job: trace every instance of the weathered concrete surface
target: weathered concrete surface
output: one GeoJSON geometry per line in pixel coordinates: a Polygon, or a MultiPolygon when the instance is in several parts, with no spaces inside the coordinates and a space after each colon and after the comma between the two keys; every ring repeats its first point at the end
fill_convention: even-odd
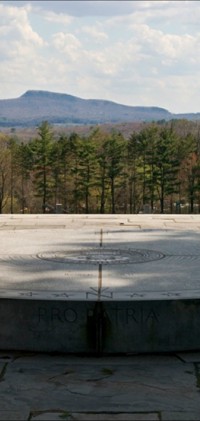
{"type": "Polygon", "coordinates": [[[125,302],[109,302],[97,303],[97,307],[93,302],[77,302],[7,299],[2,299],[0,303],[0,349],[72,353],[88,353],[92,354],[150,352],[162,352],[200,349],[199,322],[200,324],[199,300],[168,300],[125,302]]]}
{"type": "Polygon", "coordinates": [[[199,273],[200,255],[200,215],[22,215],[0,215],[0,349],[77,353],[112,353],[157,352],[195,350],[200,349],[200,316],[199,312],[200,294],[200,277],[199,273]]]}
{"type": "Polygon", "coordinates": [[[167,421],[171,420],[199,421],[200,409],[199,389],[200,385],[200,353],[183,353],[164,355],[139,355],[122,357],[112,356],[99,358],[57,355],[0,352],[0,394],[1,398],[0,413],[0,420],[46,421],[51,420],[81,420],[102,421],[113,420],[167,421]]]}
{"type": "Polygon", "coordinates": [[[104,352],[110,353],[115,352],[127,353],[138,352],[162,352],[184,350],[200,349],[200,301],[192,299],[184,300],[160,300],[129,302],[131,301],[114,303],[108,302],[104,303],[104,314],[106,314],[105,320],[105,324],[102,348],[104,352]]]}

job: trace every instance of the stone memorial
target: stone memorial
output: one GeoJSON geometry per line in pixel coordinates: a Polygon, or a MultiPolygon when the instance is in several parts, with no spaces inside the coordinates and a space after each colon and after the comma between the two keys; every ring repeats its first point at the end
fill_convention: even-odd
{"type": "Polygon", "coordinates": [[[200,215],[66,215],[60,214],[26,215],[1,215],[0,224],[1,237],[0,250],[0,349],[29,351],[98,354],[96,355],[118,353],[122,354],[200,350],[200,277],[199,273],[200,257],[200,215]]]}

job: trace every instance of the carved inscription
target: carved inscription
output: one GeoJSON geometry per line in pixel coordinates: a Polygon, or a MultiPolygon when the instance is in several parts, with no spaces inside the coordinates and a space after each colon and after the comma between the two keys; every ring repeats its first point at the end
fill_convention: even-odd
{"type": "MultiPolygon", "coordinates": [[[[142,325],[140,326],[146,325],[146,326],[151,323],[158,323],[159,321],[159,316],[156,311],[152,308],[148,309],[146,309],[142,306],[134,308],[135,307],[129,307],[127,308],[123,307],[121,308],[117,306],[111,309],[114,316],[114,321],[117,326],[120,322],[120,324],[129,325],[133,324],[138,325],[142,325]]],[[[109,312],[111,314],[110,309],[109,312]]]]}
{"type": "Polygon", "coordinates": [[[43,306],[39,306],[34,317],[30,326],[30,330],[34,332],[42,333],[42,332],[46,333],[54,331],[58,326],[58,325],[63,326],[69,325],[77,322],[78,315],[76,310],[70,307],[59,307],[55,306],[49,307],[43,306]]]}
{"type": "Polygon", "coordinates": [[[39,307],[38,312],[38,324],[42,321],[47,322],[49,321],[54,322],[59,322],[64,323],[66,322],[71,323],[76,322],[77,318],[77,312],[73,309],[71,308],[61,309],[57,307],[53,307],[49,309],[48,309],[44,307],[39,307]]]}
{"type": "MultiPolygon", "coordinates": [[[[100,311],[97,315],[96,310],[85,308],[85,325],[87,325],[88,317],[96,320],[96,316],[110,325],[134,328],[134,327],[145,328],[159,323],[159,315],[155,309],[151,307],[146,308],[145,306],[121,306],[116,304],[116,306],[102,306],[100,311]]],[[[49,332],[56,329],[59,326],[65,328],[65,326],[76,323],[83,323],[84,314],[79,315],[77,310],[72,307],[58,306],[54,305],[50,307],[40,305],[38,308],[34,318],[34,321],[30,327],[32,331],[43,332],[49,332]]]]}
{"type": "MultiPolygon", "coordinates": [[[[151,321],[158,323],[159,321],[159,316],[152,307],[147,310],[142,307],[138,308],[121,308],[117,306],[116,307],[112,307],[107,313],[104,309],[104,313],[111,318],[111,322],[118,324],[120,322],[127,324],[133,323],[138,324],[146,324],[151,321]]],[[[58,307],[50,307],[52,308],[39,307],[38,310],[37,319],[38,323],[45,322],[73,323],[76,322],[78,317],[76,309],[70,308],[61,309],[58,307]]],[[[90,315],[93,313],[90,309],[90,315]]]]}

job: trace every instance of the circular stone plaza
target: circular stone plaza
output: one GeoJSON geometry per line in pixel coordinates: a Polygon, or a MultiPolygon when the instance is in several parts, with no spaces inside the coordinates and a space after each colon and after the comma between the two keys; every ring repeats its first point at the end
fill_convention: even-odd
{"type": "Polygon", "coordinates": [[[0,220],[1,239],[0,246],[0,349],[50,352],[100,354],[162,352],[200,350],[200,215],[71,215],[55,214],[53,215],[1,215],[0,220]]]}

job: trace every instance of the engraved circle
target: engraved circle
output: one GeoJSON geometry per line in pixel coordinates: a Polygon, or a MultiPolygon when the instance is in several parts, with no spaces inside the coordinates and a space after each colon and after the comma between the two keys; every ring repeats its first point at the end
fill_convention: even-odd
{"type": "Polygon", "coordinates": [[[162,259],[166,256],[160,252],[154,250],[132,249],[120,249],[98,248],[93,248],[89,249],[81,249],[74,251],[58,251],[54,253],[46,253],[38,254],[37,257],[41,259],[57,263],[61,263],[88,264],[114,264],[126,264],[143,263],[162,259]]]}

